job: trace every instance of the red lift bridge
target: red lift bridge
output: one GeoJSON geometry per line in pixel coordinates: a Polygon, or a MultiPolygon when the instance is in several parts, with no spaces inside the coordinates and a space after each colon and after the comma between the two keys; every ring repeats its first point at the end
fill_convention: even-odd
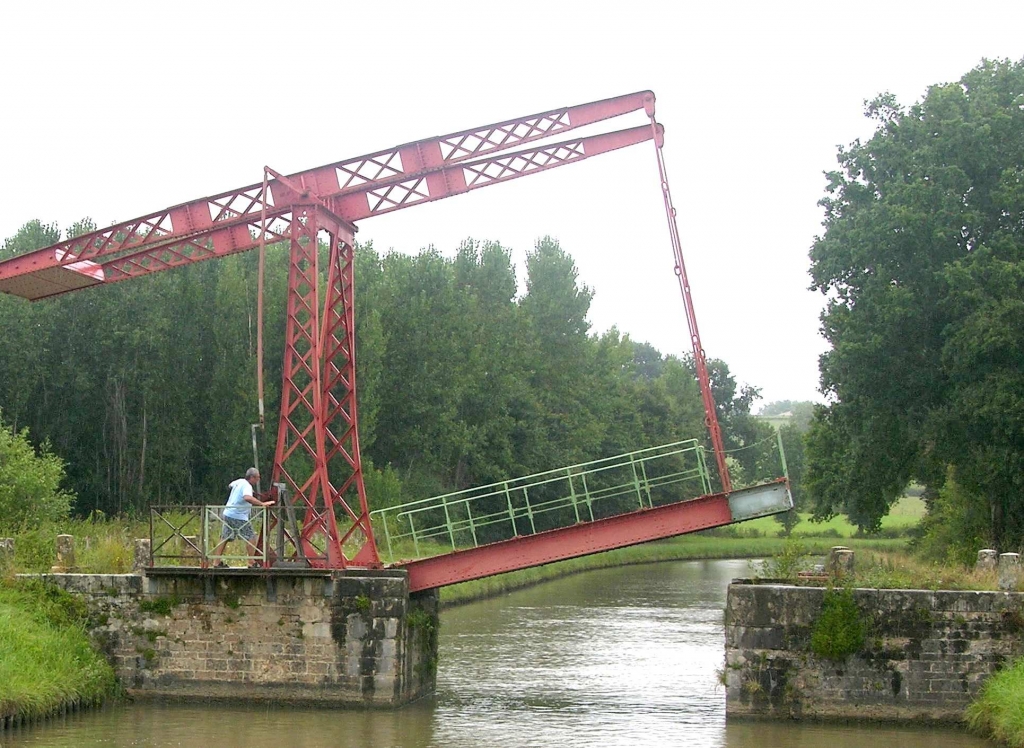
{"type": "MultiPolygon", "coordinates": [[[[644,91],[600,101],[552,110],[419,141],[288,175],[264,167],[263,182],[189,201],[0,262],[0,290],[32,300],[127,280],[257,248],[261,250],[259,303],[262,317],[263,252],[267,244],[288,245],[290,257],[282,391],[272,483],[285,485],[303,511],[294,546],[315,565],[331,568],[382,567],[370,521],[359,447],[355,370],[353,246],[358,221],[560,167],[646,141],[654,142],[676,272],[683,299],[709,432],[722,490],[696,500],[646,509],[406,564],[413,589],[422,589],[697,530],[784,510],[791,504],[785,481],[733,492],[691,297],[663,157],[663,127],[655,121],[655,94],[644,91]],[[636,127],[582,137],[562,138],[578,128],[642,110],[648,121],[636,127]],[[327,239],[328,267],[321,267],[317,239],[327,239]]],[[[262,364],[260,368],[260,420],[263,416],[262,364]]]]}

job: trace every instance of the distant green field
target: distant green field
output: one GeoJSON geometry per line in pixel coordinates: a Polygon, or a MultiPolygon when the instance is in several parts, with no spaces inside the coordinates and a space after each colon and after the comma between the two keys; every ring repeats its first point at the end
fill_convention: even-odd
{"type": "Polygon", "coordinates": [[[793,419],[791,415],[784,416],[757,416],[758,420],[771,424],[776,430],[791,423],[793,419]]]}
{"type": "MultiPolygon", "coordinates": [[[[904,496],[892,508],[887,516],[882,519],[882,530],[907,530],[917,525],[925,514],[925,504],[920,497],[904,496]]],[[[800,513],[802,521],[794,528],[793,536],[816,536],[833,529],[843,538],[851,538],[858,529],[842,515],[837,516],[826,522],[812,522],[810,513],[800,513]]],[[[781,527],[773,517],[764,517],[734,525],[738,530],[754,529],[768,537],[778,536],[781,527]]]]}

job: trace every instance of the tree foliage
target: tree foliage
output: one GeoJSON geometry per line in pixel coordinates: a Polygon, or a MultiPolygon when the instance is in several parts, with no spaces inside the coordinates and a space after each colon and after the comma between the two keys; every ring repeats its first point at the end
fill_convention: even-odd
{"type": "Polygon", "coordinates": [[[810,401],[802,401],[782,400],[769,403],[761,407],[758,415],[765,417],[788,417],[790,424],[797,428],[801,433],[805,433],[809,428],[814,414],[815,404],[810,401]]]}
{"type": "MultiPolygon", "coordinates": [[[[545,237],[527,254],[523,294],[508,249],[497,242],[464,241],[451,256],[429,248],[415,255],[377,252],[371,244],[357,247],[355,256],[358,413],[368,494],[375,507],[687,438],[706,439],[702,406],[691,359],[665,355],[614,330],[595,336],[586,321],[593,292],[581,282],[573,259],[553,238],[545,237]]],[[[67,461],[68,479],[78,493],[77,511],[134,512],[156,503],[212,503],[222,501],[223,487],[251,462],[250,423],[256,419],[256,254],[247,253],[36,303],[0,296],[0,404],[18,427],[28,426],[34,439],[45,440],[67,461]]],[[[288,266],[285,247],[270,247],[267,254],[265,366],[267,424],[259,461],[265,469],[271,462],[279,399],[288,266]]],[[[759,423],[749,413],[757,390],[738,386],[723,361],[711,361],[711,369],[726,440],[746,478],[768,470],[759,423]]],[[[29,251],[59,239],[57,228],[32,222],[2,246],[5,256],[29,251]]]]}
{"type": "Polygon", "coordinates": [[[1001,543],[1019,543],[1024,529],[1024,328],[1024,62],[986,61],[955,83],[931,87],[921,102],[905,109],[889,94],[868,104],[867,113],[878,125],[872,138],[839,150],[840,169],[829,174],[828,194],[820,203],[825,210],[825,231],[811,249],[813,287],[828,296],[822,329],[832,348],[821,358],[821,385],[833,402],[817,414],[808,439],[808,483],[819,516],[846,509],[853,523],[873,529],[912,478],[937,489],[945,479],[947,466],[954,466],[963,489],[987,498],[993,537],[1001,543]]]}
{"type": "Polygon", "coordinates": [[[959,485],[954,472],[951,468],[945,483],[931,502],[929,510],[921,525],[921,537],[916,541],[918,553],[925,558],[937,562],[950,562],[966,565],[974,564],[977,559],[977,550],[991,546],[990,508],[984,497],[968,492],[959,485]]]}
{"type": "Polygon", "coordinates": [[[60,520],[68,515],[74,496],[63,488],[64,462],[51,452],[48,444],[44,443],[38,454],[29,441],[27,429],[17,432],[0,420],[0,532],[8,532],[50,521],[60,520]]]}

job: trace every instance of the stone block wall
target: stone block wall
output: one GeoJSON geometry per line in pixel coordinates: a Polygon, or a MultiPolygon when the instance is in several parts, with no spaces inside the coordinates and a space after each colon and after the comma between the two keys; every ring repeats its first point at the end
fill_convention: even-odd
{"type": "Polygon", "coordinates": [[[818,588],[734,582],[729,588],[726,612],[726,661],[724,674],[728,716],[943,721],[958,721],[986,678],[1004,664],[1024,654],[1024,593],[858,589],[851,591],[865,638],[859,650],[834,660],[814,655],[810,642],[820,617],[826,589],[818,588]]]}
{"type": "Polygon", "coordinates": [[[437,654],[437,591],[410,595],[404,572],[311,572],[264,575],[241,570],[237,573],[136,575],[48,574],[42,578],[87,599],[93,619],[92,633],[110,659],[122,684],[132,696],[291,701],[392,708],[434,691],[437,654]]]}

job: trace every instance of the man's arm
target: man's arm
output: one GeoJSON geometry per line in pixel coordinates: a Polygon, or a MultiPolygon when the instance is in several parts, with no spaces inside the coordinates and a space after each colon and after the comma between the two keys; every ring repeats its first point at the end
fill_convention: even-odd
{"type": "Polygon", "coordinates": [[[254,506],[261,507],[267,507],[271,506],[275,503],[274,500],[262,501],[250,493],[243,496],[243,497],[246,502],[254,506]]]}

